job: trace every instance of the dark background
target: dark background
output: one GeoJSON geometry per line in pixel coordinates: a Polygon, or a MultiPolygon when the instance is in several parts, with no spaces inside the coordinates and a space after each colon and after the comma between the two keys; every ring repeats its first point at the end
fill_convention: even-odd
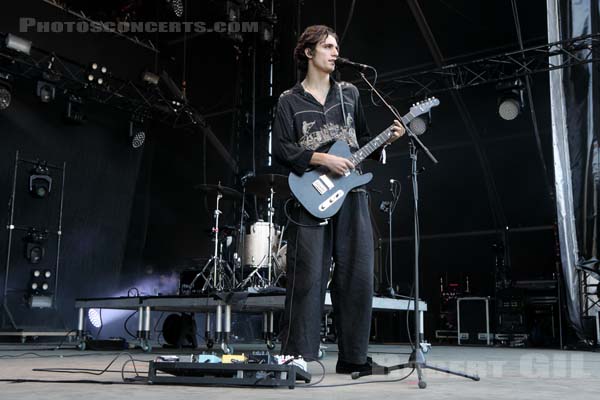
{"type": "MultiPolygon", "coordinates": [[[[197,183],[222,183],[239,189],[240,176],[251,170],[266,171],[268,126],[277,96],[297,79],[291,54],[298,33],[310,24],[328,24],[342,34],[349,16],[351,1],[276,1],[274,41],[265,41],[251,34],[242,34],[241,41],[221,34],[189,35],[184,42],[178,33],[141,35],[158,46],[159,54],[113,34],[42,33],[17,33],[19,16],[53,20],[73,18],[41,1],[31,0],[7,4],[0,18],[0,30],[32,39],[34,45],[86,64],[96,60],[108,66],[115,75],[134,80],[144,68],[168,71],[177,83],[186,80],[188,100],[203,114],[221,142],[239,162],[239,173],[232,171],[202,134],[149,121],[145,146],[136,151],[127,144],[128,115],[100,104],[85,104],[88,122],[80,126],[67,126],[61,120],[65,99],[60,93],[52,104],[41,104],[35,95],[35,82],[16,82],[11,107],[0,113],[0,199],[9,199],[15,152],[32,159],[39,158],[58,165],[67,163],[59,288],[61,313],[70,326],[74,320],[73,298],[125,294],[128,288],[150,282],[142,290],[155,291],[172,273],[211,255],[210,230],[214,200],[193,189],[197,183]],[[271,46],[275,65],[273,95],[268,92],[268,64],[271,46]]],[[[434,110],[430,127],[422,139],[441,162],[433,167],[422,155],[419,162],[426,170],[420,175],[421,273],[422,296],[429,304],[426,327],[433,330],[439,302],[440,279],[465,285],[468,278],[472,295],[493,295],[495,255],[493,245],[504,241],[513,279],[551,278],[556,269],[554,225],[555,206],[546,187],[534,136],[529,104],[515,121],[504,121],[497,115],[497,96],[493,84],[460,91],[488,163],[506,225],[501,227],[493,218],[482,165],[476,154],[473,140],[448,92],[438,96],[442,104],[434,110]]],[[[434,68],[433,58],[405,1],[366,2],[358,0],[341,47],[341,56],[376,66],[380,75],[434,68]]],[[[510,1],[489,2],[430,0],[419,3],[447,64],[519,48],[510,1]]],[[[382,256],[376,272],[380,279],[388,248],[386,215],[378,211],[380,201],[389,199],[389,178],[402,182],[402,192],[393,222],[393,282],[400,293],[408,295],[412,282],[413,245],[410,164],[406,140],[401,140],[388,149],[388,165],[367,165],[374,173],[372,202],[373,216],[380,235],[382,256]]],[[[176,20],[161,0],[132,2],[108,1],[89,6],[86,2],[68,2],[73,9],[85,9],[92,18],[110,20],[121,13],[122,3],[135,3],[137,20],[176,20]]],[[[532,76],[534,102],[547,169],[552,172],[552,161],[548,77],[546,73],[532,76]]],[[[546,13],[544,0],[517,2],[525,47],[546,42],[546,13]]],[[[342,78],[356,83],[364,94],[363,102],[372,133],[379,133],[393,120],[386,108],[373,106],[356,73],[343,71],[342,78]]],[[[219,21],[225,18],[226,2],[185,2],[189,21],[219,21]]],[[[22,275],[14,284],[25,280],[30,268],[23,258],[20,243],[13,243],[12,267],[22,275]]],[[[23,201],[18,215],[43,218],[49,213],[37,204],[23,201]]],[[[236,223],[239,206],[225,203],[225,223],[236,223]]],[[[404,114],[412,101],[393,101],[394,105],[404,114]]],[[[0,260],[6,260],[7,240],[0,240],[0,260]]],[[[17,188],[17,198],[27,197],[21,182],[17,188]]],[[[6,215],[0,212],[0,226],[6,225],[6,215]]],[[[55,189],[49,201],[59,194],[55,189]]]]}

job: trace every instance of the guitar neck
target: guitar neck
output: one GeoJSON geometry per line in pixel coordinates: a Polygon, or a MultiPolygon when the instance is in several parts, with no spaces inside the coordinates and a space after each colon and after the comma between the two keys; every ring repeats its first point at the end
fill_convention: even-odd
{"type": "MultiPolygon", "coordinates": [[[[381,146],[388,142],[393,135],[392,129],[394,125],[391,125],[365,145],[355,152],[349,159],[355,166],[359,164],[381,146]]],[[[402,124],[407,125],[413,119],[410,113],[407,113],[402,119],[402,124]]]]}

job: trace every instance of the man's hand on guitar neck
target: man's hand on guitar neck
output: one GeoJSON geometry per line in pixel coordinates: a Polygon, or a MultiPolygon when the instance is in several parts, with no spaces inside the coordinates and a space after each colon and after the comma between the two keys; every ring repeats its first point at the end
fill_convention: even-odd
{"type": "Polygon", "coordinates": [[[310,165],[324,166],[334,173],[338,175],[343,175],[354,168],[354,164],[346,158],[333,155],[325,153],[314,152],[310,161],[310,165]]]}
{"type": "Polygon", "coordinates": [[[392,143],[404,135],[406,131],[404,127],[399,120],[394,120],[394,124],[392,128],[393,135],[387,143],[387,144],[391,144],[392,143]]]}

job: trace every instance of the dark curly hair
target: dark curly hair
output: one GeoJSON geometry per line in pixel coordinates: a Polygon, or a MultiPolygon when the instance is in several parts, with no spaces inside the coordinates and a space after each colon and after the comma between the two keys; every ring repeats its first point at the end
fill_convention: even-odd
{"type": "Polygon", "coordinates": [[[332,28],[324,25],[313,25],[306,28],[299,38],[294,52],[294,56],[298,64],[298,67],[303,74],[308,70],[308,59],[305,54],[305,49],[308,48],[312,51],[314,51],[318,43],[330,35],[334,37],[339,42],[338,36],[332,28]]]}

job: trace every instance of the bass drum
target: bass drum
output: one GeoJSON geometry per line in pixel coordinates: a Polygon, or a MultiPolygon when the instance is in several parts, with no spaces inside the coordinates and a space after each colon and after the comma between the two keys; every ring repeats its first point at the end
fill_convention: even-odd
{"type": "Polygon", "coordinates": [[[270,254],[276,254],[279,243],[280,233],[273,224],[270,230],[269,229],[269,223],[261,221],[259,221],[250,226],[250,230],[248,234],[245,235],[244,246],[244,252],[243,265],[250,266],[254,268],[267,268],[270,254]],[[269,230],[271,235],[271,251],[269,252],[269,230]]]}

